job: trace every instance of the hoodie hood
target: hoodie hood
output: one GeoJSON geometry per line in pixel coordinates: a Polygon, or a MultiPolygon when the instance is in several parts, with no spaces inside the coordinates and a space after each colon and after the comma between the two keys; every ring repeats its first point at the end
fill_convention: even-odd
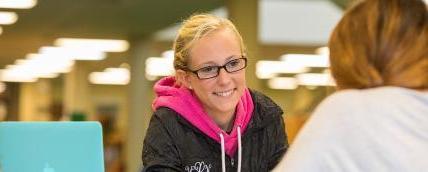
{"type": "Polygon", "coordinates": [[[224,139],[224,145],[226,154],[232,158],[236,151],[238,142],[237,134],[239,125],[240,130],[240,134],[244,133],[251,118],[254,107],[253,100],[247,87],[236,107],[236,111],[235,118],[232,130],[229,134],[222,130],[207,114],[198,98],[194,95],[192,91],[184,87],[178,86],[174,77],[164,77],[155,84],[154,89],[156,94],[156,98],[153,102],[152,107],[153,111],[160,107],[167,107],[174,110],[182,117],[188,121],[206,135],[219,143],[221,143],[220,133],[224,139]]]}

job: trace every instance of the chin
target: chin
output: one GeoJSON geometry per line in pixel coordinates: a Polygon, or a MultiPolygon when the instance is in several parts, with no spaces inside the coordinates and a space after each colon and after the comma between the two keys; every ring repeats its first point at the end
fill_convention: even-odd
{"type": "Polygon", "coordinates": [[[231,103],[223,105],[217,106],[217,109],[220,111],[225,112],[234,111],[237,105],[237,101],[236,103],[231,103]]]}

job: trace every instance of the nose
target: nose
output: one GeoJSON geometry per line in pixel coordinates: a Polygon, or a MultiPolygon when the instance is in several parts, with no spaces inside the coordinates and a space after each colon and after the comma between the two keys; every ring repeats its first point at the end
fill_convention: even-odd
{"type": "Polygon", "coordinates": [[[217,77],[217,82],[221,85],[227,85],[231,80],[231,74],[227,72],[224,68],[221,68],[219,72],[219,75],[217,77]]]}

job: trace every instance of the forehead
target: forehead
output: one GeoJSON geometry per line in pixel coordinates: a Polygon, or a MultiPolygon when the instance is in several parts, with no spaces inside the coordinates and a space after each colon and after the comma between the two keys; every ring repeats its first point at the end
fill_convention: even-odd
{"type": "Polygon", "coordinates": [[[190,51],[190,55],[189,64],[192,66],[197,66],[205,64],[222,64],[227,61],[229,57],[233,56],[237,56],[241,55],[241,47],[240,42],[233,30],[227,29],[219,29],[221,30],[216,30],[203,37],[195,42],[190,51]]]}

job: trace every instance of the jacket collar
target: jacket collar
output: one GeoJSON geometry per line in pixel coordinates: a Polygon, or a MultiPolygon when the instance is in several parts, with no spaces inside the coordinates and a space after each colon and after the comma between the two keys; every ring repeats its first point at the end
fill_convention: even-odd
{"type": "MultiPolygon", "coordinates": [[[[254,106],[252,117],[247,127],[248,132],[250,130],[255,131],[260,130],[271,124],[276,120],[279,118],[277,117],[283,115],[283,110],[269,98],[258,91],[250,90],[250,93],[253,100],[254,106]]],[[[179,116],[177,116],[180,123],[194,130],[198,133],[202,134],[202,132],[197,129],[197,128],[193,126],[185,119],[179,116]]]]}

